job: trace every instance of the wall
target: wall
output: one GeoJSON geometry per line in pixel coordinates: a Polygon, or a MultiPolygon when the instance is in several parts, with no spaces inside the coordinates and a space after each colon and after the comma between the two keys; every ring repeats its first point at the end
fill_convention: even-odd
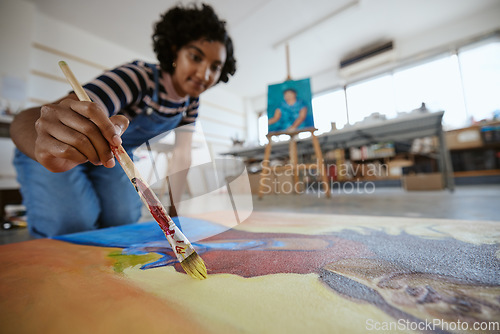
{"type": "MultiPolygon", "coordinates": [[[[397,61],[403,61],[409,58],[419,58],[434,52],[441,52],[451,50],[458,45],[468,39],[488,33],[500,28],[500,5],[477,13],[473,13],[465,19],[444,25],[440,27],[435,27],[430,30],[413,36],[409,36],[403,40],[394,40],[397,56],[396,63],[391,66],[397,65],[397,61]]],[[[344,86],[345,80],[339,77],[337,65],[333,63],[331,68],[311,77],[311,87],[314,93],[318,93],[344,86]]],[[[250,102],[251,109],[257,112],[266,110],[267,106],[267,96],[261,95],[252,98],[250,102]]],[[[379,68],[375,68],[348,79],[352,82],[382,70],[379,68]]]]}
{"type": "MultiPolygon", "coordinates": [[[[0,5],[0,94],[2,108],[2,112],[8,107],[14,111],[22,107],[26,98],[27,92],[29,72],[30,48],[31,41],[33,38],[35,9],[33,5],[28,3],[12,0],[1,0],[0,5]]],[[[12,187],[15,171],[11,163],[13,156],[13,150],[14,146],[12,142],[9,138],[0,138],[0,188],[12,187]]],[[[2,116],[1,121],[9,121],[9,117],[2,116]]]]}
{"type": "MultiPolygon", "coordinates": [[[[216,86],[215,86],[200,96],[200,102],[199,123],[207,140],[211,143],[212,149],[215,154],[229,150],[232,145],[232,139],[245,140],[247,132],[243,99],[216,86]]],[[[223,83],[217,84],[223,86],[223,83]]]]}
{"type": "Polygon", "coordinates": [[[52,101],[61,97],[71,90],[58,65],[59,60],[67,61],[78,80],[83,83],[92,79],[106,69],[136,59],[152,60],[146,59],[143,55],[136,53],[95,36],[89,34],[84,31],[52,19],[38,12],[35,18],[35,31],[30,50],[30,66],[28,99],[31,105],[38,105],[52,101]]]}
{"type": "Polygon", "coordinates": [[[26,96],[29,72],[30,44],[33,35],[34,27],[33,19],[35,15],[35,9],[33,5],[28,3],[11,0],[2,0],[0,3],[0,83],[0,95],[5,103],[9,102],[12,109],[17,110],[26,96]]]}

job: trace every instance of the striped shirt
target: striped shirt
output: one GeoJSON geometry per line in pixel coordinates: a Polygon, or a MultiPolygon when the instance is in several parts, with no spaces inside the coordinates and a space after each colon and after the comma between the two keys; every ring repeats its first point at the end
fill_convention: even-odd
{"type": "Polygon", "coordinates": [[[159,65],[155,65],[159,72],[159,80],[158,103],[154,101],[153,96],[155,89],[155,83],[153,70],[142,61],[135,61],[131,63],[125,64],[103,74],[85,85],[84,88],[92,100],[108,111],[109,116],[117,114],[123,114],[132,121],[135,116],[146,111],[150,108],[165,117],[171,117],[182,113],[183,117],[179,126],[187,124],[194,123],[198,115],[199,98],[183,97],[179,97],[173,86],[171,75],[161,71],[159,65]]]}

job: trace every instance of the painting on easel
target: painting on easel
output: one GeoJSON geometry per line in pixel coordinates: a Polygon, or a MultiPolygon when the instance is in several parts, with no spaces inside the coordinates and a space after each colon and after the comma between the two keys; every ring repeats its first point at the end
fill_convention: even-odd
{"type": "Polygon", "coordinates": [[[268,133],[281,132],[292,132],[299,131],[310,128],[314,128],[314,123],[312,107],[312,97],[310,85],[310,79],[304,79],[300,80],[288,80],[282,83],[268,86],[268,105],[267,109],[268,121],[268,133]]]}

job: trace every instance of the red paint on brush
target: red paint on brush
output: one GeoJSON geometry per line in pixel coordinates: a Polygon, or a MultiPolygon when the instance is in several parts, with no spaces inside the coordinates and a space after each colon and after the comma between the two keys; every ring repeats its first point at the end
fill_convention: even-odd
{"type": "Polygon", "coordinates": [[[168,217],[162,205],[158,200],[152,190],[145,185],[140,179],[135,178],[131,181],[136,185],[138,191],[144,198],[148,205],[149,210],[154,218],[158,223],[163,231],[167,234],[173,236],[175,232],[175,230],[169,228],[170,226],[169,222],[172,220],[168,217]]]}
{"type": "Polygon", "coordinates": [[[167,234],[173,236],[175,232],[174,230],[169,229],[168,219],[164,213],[162,212],[161,207],[148,205],[151,213],[154,218],[158,223],[162,230],[167,234]]]}
{"type": "MultiPolygon", "coordinates": [[[[167,214],[163,206],[154,193],[140,178],[133,177],[131,181],[135,187],[140,196],[142,196],[147,204],[148,208],[152,215],[166,235],[174,236],[175,230],[170,228],[170,224],[174,224],[171,219],[167,214]]],[[[126,153],[122,146],[110,146],[110,147],[115,157],[121,165],[122,162],[120,157],[126,153]]],[[[177,242],[183,243],[183,241],[177,239],[177,242]]]]}
{"type": "Polygon", "coordinates": [[[116,159],[120,162],[120,153],[127,153],[123,150],[119,150],[119,146],[116,146],[110,145],[111,150],[116,159]]]}

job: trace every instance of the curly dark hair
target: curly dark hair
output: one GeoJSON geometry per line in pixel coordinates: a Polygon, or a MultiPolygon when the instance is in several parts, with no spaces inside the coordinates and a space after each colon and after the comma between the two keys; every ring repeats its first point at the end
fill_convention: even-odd
{"type": "Polygon", "coordinates": [[[170,9],[161,16],[161,20],[156,23],[154,27],[153,39],[154,51],[160,63],[161,69],[173,75],[174,70],[173,63],[179,50],[190,42],[204,38],[210,41],[218,41],[225,45],[227,56],[226,61],[222,69],[218,82],[228,82],[230,75],[234,75],[236,68],[236,61],[233,54],[233,43],[225,28],[226,22],[219,19],[212,7],[208,5],[202,4],[202,8],[198,8],[196,4],[192,4],[191,6],[185,7],[178,6],[170,9]]]}

